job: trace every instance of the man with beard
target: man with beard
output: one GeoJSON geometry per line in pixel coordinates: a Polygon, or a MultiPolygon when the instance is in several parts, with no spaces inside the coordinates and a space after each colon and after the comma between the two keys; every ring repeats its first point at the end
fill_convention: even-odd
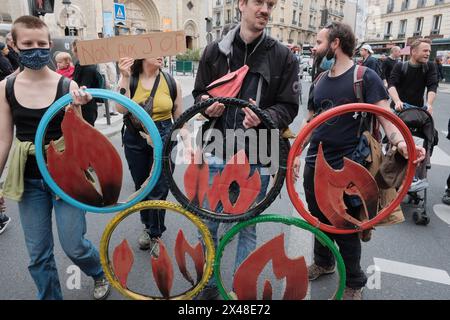
{"type": "MultiPolygon", "coordinates": [[[[373,70],[355,65],[352,59],[356,42],[351,27],[342,23],[334,22],[319,32],[317,36],[315,50],[319,57],[335,58],[335,62],[331,70],[325,72],[319,76],[312,91],[308,104],[309,120],[321,112],[346,104],[359,102],[354,87],[354,78],[359,68],[364,68],[362,98],[364,102],[376,105],[385,110],[389,110],[388,95],[381,79],[373,70]]],[[[314,184],[315,165],[319,144],[322,143],[325,159],[334,170],[343,169],[343,157],[351,159],[354,152],[359,143],[359,135],[361,120],[361,115],[357,114],[346,114],[332,119],[315,129],[311,136],[304,172],[304,188],[309,211],[323,223],[331,224],[320,210],[316,200],[314,184]]],[[[337,243],[346,267],[346,287],[344,293],[344,299],[353,300],[362,300],[362,288],[366,285],[367,278],[360,266],[361,252],[361,245],[360,234],[354,233],[344,235],[326,234],[337,243]]],[[[329,249],[316,240],[314,246],[314,263],[308,268],[309,280],[313,281],[323,275],[335,273],[335,261],[329,249]]],[[[381,117],[377,117],[392,144],[397,147],[400,153],[407,159],[407,146],[402,136],[396,127],[381,117]]],[[[348,213],[358,219],[361,206],[350,203],[348,198],[344,197],[348,213]]],[[[419,157],[416,161],[423,160],[426,151],[422,148],[417,148],[419,157]]]]}
{"type": "MultiPolygon", "coordinates": [[[[279,130],[285,130],[297,115],[299,106],[299,96],[298,81],[299,65],[297,60],[289,49],[276,40],[267,35],[264,31],[277,0],[240,0],[238,5],[242,15],[241,23],[227,34],[220,42],[215,42],[205,48],[199,67],[193,93],[196,103],[209,98],[206,87],[214,81],[229,73],[237,70],[245,65],[249,66],[249,71],[244,80],[238,97],[257,105],[268,114],[279,130]]],[[[224,138],[226,129],[238,130],[257,129],[261,121],[252,110],[245,108],[241,110],[234,108],[226,108],[223,104],[215,103],[206,110],[205,115],[210,118],[217,118],[215,129],[222,131],[224,138]]],[[[256,247],[256,226],[250,226],[239,233],[238,245],[235,264],[235,271],[240,264],[256,247]]],[[[197,299],[215,299],[220,295],[215,284],[212,280],[197,299]]],[[[261,174],[261,191],[256,200],[257,204],[264,199],[271,175],[261,174]]],[[[219,223],[212,221],[206,221],[214,240],[217,245],[219,223]]],[[[223,170],[223,165],[214,162],[214,168],[218,171],[223,170]]],[[[259,163],[253,167],[261,168],[259,163]]]]}

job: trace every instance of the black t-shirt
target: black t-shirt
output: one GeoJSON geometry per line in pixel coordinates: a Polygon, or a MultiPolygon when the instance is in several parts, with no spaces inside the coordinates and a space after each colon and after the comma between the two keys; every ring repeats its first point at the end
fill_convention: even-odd
{"type": "Polygon", "coordinates": [[[389,88],[395,87],[399,95],[400,100],[415,106],[420,107],[424,106],[424,95],[426,87],[429,92],[436,92],[438,87],[438,80],[436,67],[434,63],[428,62],[427,66],[421,65],[414,65],[409,63],[406,74],[403,74],[402,67],[403,63],[396,64],[393,69],[389,81],[389,88]]]}
{"type": "Polygon", "coordinates": [[[384,61],[383,66],[383,72],[385,79],[389,82],[390,77],[393,69],[396,64],[399,63],[399,60],[393,59],[390,57],[389,57],[384,61]]]}
{"type": "MultiPolygon", "coordinates": [[[[331,119],[314,130],[312,136],[306,159],[306,163],[311,167],[315,167],[316,156],[320,142],[322,142],[325,157],[329,164],[335,169],[340,169],[343,165],[343,157],[350,157],[355,149],[359,141],[358,134],[360,123],[360,116],[352,113],[342,115],[331,119]]],[[[353,80],[355,65],[345,73],[337,77],[330,77],[326,75],[319,80],[312,92],[313,95],[308,106],[308,110],[318,113],[346,104],[358,102],[353,85],[353,80]]],[[[373,70],[367,69],[363,78],[363,99],[365,103],[374,104],[389,97],[381,79],[373,70]]]]}

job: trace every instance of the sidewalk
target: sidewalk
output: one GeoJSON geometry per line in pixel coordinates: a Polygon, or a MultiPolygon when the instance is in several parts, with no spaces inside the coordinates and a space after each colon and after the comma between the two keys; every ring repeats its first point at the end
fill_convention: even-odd
{"type": "Polygon", "coordinates": [[[450,94],[450,83],[446,82],[441,82],[440,84],[439,82],[438,94],[441,93],[450,94]]]}

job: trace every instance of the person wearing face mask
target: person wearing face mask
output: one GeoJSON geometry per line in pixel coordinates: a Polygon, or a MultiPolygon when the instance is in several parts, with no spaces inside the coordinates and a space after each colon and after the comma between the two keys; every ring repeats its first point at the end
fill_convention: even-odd
{"type": "MultiPolygon", "coordinates": [[[[161,70],[163,66],[163,57],[148,59],[142,59],[122,58],[119,63],[120,76],[119,83],[119,90],[125,95],[140,105],[149,113],[156,125],[163,141],[165,140],[171,130],[173,121],[177,120],[183,111],[181,87],[171,75],[161,70]]],[[[130,117],[128,110],[117,104],[117,111],[124,114],[123,143],[126,157],[136,190],[140,189],[149,176],[153,165],[153,149],[148,137],[140,125],[130,117]]],[[[146,210],[141,212],[141,219],[144,229],[138,239],[138,243],[141,250],[150,250],[150,254],[155,257],[159,257],[159,240],[165,231],[165,210],[146,210]]],[[[146,199],[151,200],[164,200],[168,197],[169,188],[165,178],[162,174],[157,183],[146,199]]]]}
{"type": "Polygon", "coordinates": [[[7,57],[9,53],[9,50],[6,44],[0,42],[0,81],[4,79],[8,76],[14,72],[14,70],[8,58],[7,57]]]}
{"type": "MultiPolygon", "coordinates": [[[[20,218],[30,259],[29,271],[37,287],[37,295],[38,299],[58,300],[63,298],[54,256],[54,245],[52,225],[52,212],[54,208],[59,239],[62,249],[75,265],[79,267],[84,273],[94,279],[94,299],[106,299],[111,289],[102,269],[98,251],[85,237],[86,229],[86,212],[72,206],[55,196],[43,179],[37,165],[34,144],[37,128],[44,114],[55,101],[70,92],[73,100],[70,106],[81,117],[80,107],[92,100],[92,96],[88,94],[74,82],[49,69],[51,41],[48,26],[36,16],[22,16],[13,23],[12,34],[14,45],[18,51],[20,63],[24,68],[20,73],[0,82],[0,177],[4,169],[13,142],[14,128],[15,132],[14,150],[11,154],[9,169],[0,197],[0,211],[4,211],[4,197],[18,202],[20,218]]],[[[48,126],[45,138],[47,146],[52,140],[60,151],[64,146],[61,127],[64,116],[64,110],[60,110],[48,126]]]]}
{"type": "MultiPolygon", "coordinates": [[[[371,69],[355,65],[352,59],[356,41],[355,37],[350,26],[342,23],[334,22],[320,31],[317,36],[315,50],[319,56],[335,56],[335,63],[331,69],[318,76],[318,80],[313,86],[308,103],[308,121],[320,113],[345,104],[363,102],[376,105],[389,111],[388,95],[380,77],[371,69]],[[363,84],[361,100],[357,98],[354,86],[354,80],[359,70],[364,71],[362,77],[363,84]]],[[[309,211],[323,223],[331,224],[320,209],[316,199],[315,190],[315,168],[319,145],[322,144],[326,161],[335,170],[343,169],[344,163],[344,157],[350,159],[358,146],[361,121],[361,115],[349,113],[332,119],[315,129],[311,135],[303,176],[303,183],[309,211]]],[[[367,278],[360,265],[361,255],[361,242],[360,235],[356,233],[342,235],[326,233],[330,238],[337,243],[346,267],[346,287],[344,291],[344,299],[353,300],[362,300],[362,290],[367,282],[367,278]]],[[[322,276],[335,273],[335,263],[332,253],[316,239],[314,246],[314,263],[308,267],[309,280],[313,281],[322,276]]],[[[377,117],[392,144],[396,146],[401,154],[406,158],[408,157],[406,143],[396,127],[381,117],[377,117]]],[[[362,204],[356,206],[344,197],[348,214],[358,219],[362,204]]],[[[425,149],[417,147],[418,158],[414,161],[422,161],[425,157],[425,149]]],[[[298,177],[298,164],[295,173],[298,177]]]]}

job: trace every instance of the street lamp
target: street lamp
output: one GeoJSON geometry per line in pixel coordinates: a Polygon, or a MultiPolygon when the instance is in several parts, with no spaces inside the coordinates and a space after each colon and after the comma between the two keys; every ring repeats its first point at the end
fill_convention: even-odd
{"type": "Polygon", "coordinates": [[[66,11],[66,26],[68,30],[68,34],[69,36],[73,36],[73,31],[71,27],[70,28],[69,19],[70,16],[69,9],[71,5],[71,1],[69,0],[63,0],[62,3],[65,7],[66,11]]]}

